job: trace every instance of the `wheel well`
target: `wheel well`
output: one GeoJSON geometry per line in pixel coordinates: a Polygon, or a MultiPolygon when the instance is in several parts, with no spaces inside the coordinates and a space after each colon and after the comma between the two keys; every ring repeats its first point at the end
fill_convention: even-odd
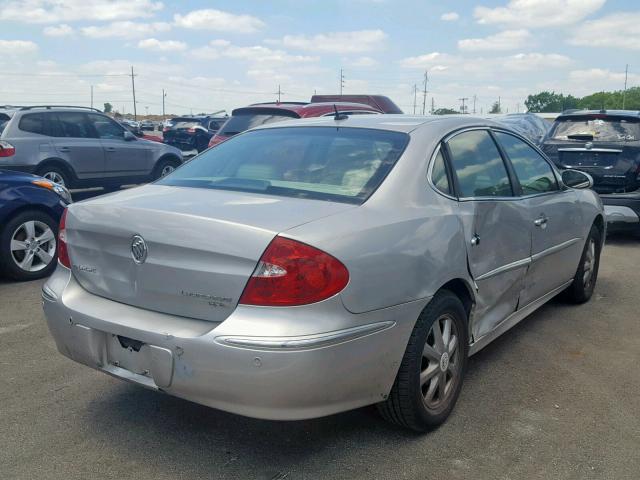
{"type": "MultiPolygon", "coordinates": [[[[33,210],[41,212],[50,216],[55,220],[56,216],[55,212],[46,206],[41,204],[25,204],[14,209],[6,216],[7,222],[12,218],[21,213],[27,211],[33,210]]],[[[0,232],[4,229],[0,226],[0,232]]]]}
{"type": "Polygon", "coordinates": [[[462,302],[464,307],[467,314],[467,318],[469,318],[474,304],[474,298],[471,289],[467,283],[462,279],[458,278],[449,281],[440,288],[440,290],[446,290],[450,291],[456,295],[462,302]]]}
{"type": "Polygon", "coordinates": [[[593,223],[598,229],[600,233],[601,239],[603,242],[604,240],[604,234],[605,224],[603,218],[601,214],[597,215],[593,223]]]}
{"type": "Polygon", "coordinates": [[[72,181],[75,181],[77,178],[73,169],[68,163],[63,160],[59,159],[48,159],[41,162],[37,167],[35,171],[39,172],[48,167],[56,167],[62,169],[69,176],[72,181]]]}
{"type": "Polygon", "coordinates": [[[156,166],[158,165],[163,161],[167,160],[172,161],[178,164],[178,165],[182,164],[182,162],[179,157],[173,154],[166,154],[162,156],[156,161],[156,166]]]}

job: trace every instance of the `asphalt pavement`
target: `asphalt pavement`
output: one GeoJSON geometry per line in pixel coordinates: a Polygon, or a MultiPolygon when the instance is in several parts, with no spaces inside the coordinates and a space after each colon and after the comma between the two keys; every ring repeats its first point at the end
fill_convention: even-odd
{"type": "Polygon", "coordinates": [[[254,420],[222,412],[119,381],[61,357],[48,333],[40,306],[41,281],[14,284],[0,279],[0,479],[336,479],[351,478],[374,479],[640,479],[640,238],[618,237],[608,239],[594,298],[586,305],[572,306],[555,299],[471,359],[462,395],[448,422],[432,434],[417,435],[385,423],[371,407],[311,421],[277,422],[254,420]]]}

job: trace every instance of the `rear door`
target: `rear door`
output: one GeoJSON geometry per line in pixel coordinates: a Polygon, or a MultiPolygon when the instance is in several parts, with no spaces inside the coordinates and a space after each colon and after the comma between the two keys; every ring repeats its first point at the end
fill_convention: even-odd
{"type": "Polygon", "coordinates": [[[519,192],[522,197],[522,203],[527,209],[532,238],[531,263],[525,281],[525,286],[521,298],[521,306],[525,306],[571,280],[576,272],[584,241],[581,237],[583,221],[576,193],[573,189],[561,189],[554,171],[545,158],[523,140],[509,133],[496,131],[495,136],[511,163],[517,178],[519,192]]]}
{"type": "Polygon", "coordinates": [[[71,164],[78,178],[84,179],[101,177],[103,175],[105,158],[102,144],[86,113],[85,112],[68,112],[46,113],[49,117],[49,125],[52,135],[52,142],[56,151],[71,164]]]}
{"type": "Polygon", "coordinates": [[[489,333],[507,317],[516,310],[530,258],[531,244],[531,231],[528,211],[515,195],[510,173],[489,131],[485,129],[472,129],[458,133],[447,139],[445,145],[452,168],[467,244],[468,266],[477,288],[475,321],[471,328],[475,340],[489,333]]]}
{"type": "Polygon", "coordinates": [[[136,139],[124,140],[125,129],[116,122],[105,116],[89,113],[88,117],[101,142],[105,154],[104,177],[120,177],[137,176],[149,174],[151,170],[151,154],[148,145],[136,139]]]}

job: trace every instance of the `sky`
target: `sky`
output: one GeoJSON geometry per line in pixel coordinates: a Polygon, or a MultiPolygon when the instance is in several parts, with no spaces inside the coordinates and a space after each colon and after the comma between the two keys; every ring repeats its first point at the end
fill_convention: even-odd
{"type": "Polygon", "coordinates": [[[230,110],[256,102],[275,101],[280,88],[282,101],[308,101],[313,93],[339,94],[341,69],[344,76],[343,93],[386,94],[407,113],[413,113],[415,99],[421,114],[425,71],[428,75],[426,107],[460,109],[462,97],[471,112],[485,113],[500,96],[503,111],[524,111],[526,95],[547,89],[579,96],[602,90],[618,90],[624,88],[625,66],[629,63],[628,86],[640,86],[640,0],[319,0],[158,1],[154,0],[0,0],[0,104],[57,104],[90,105],[92,87],[94,106],[101,108],[108,101],[120,112],[133,112],[130,70],[134,67],[138,114],[162,114],[162,95],[165,90],[165,112],[180,114],[230,110]]]}

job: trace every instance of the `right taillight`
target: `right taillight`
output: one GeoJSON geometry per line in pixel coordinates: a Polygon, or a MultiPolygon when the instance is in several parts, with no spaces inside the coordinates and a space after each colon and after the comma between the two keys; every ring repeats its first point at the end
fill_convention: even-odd
{"type": "Polygon", "coordinates": [[[11,144],[5,141],[0,141],[0,157],[9,157],[15,155],[15,147],[11,144]]]}
{"type": "Polygon", "coordinates": [[[290,239],[277,236],[269,245],[263,254],[254,272],[247,283],[239,302],[243,304],[265,306],[294,306],[315,303],[326,299],[342,291],[349,281],[349,272],[341,262],[329,254],[309,245],[290,239]]]}
{"type": "Polygon", "coordinates": [[[59,226],[58,235],[58,259],[59,263],[68,268],[71,268],[71,263],[69,257],[68,250],[66,242],[66,221],[67,209],[65,209],[62,215],[59,226]]]}

